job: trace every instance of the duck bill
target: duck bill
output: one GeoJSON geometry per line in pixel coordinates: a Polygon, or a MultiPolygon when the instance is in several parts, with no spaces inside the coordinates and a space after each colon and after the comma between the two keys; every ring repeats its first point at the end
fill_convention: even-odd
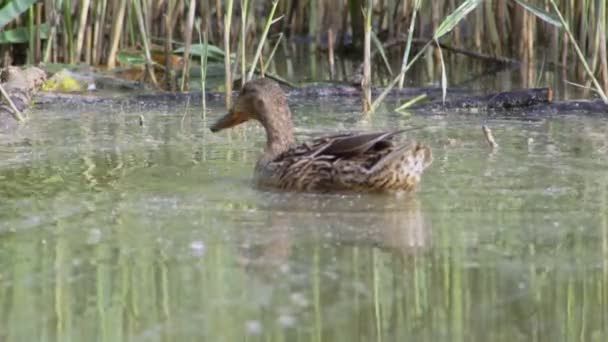
{"type": "Polygon", "coordinates": [[[234,111],[230,111],[213,124],[209,129],[213,132],[217,132],[221,130],[235,126],[248,120],[244,114],[234,111]]]}

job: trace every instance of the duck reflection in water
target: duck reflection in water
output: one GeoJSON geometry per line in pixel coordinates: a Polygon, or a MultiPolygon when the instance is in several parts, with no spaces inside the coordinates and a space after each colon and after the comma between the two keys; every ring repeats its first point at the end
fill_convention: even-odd
{"type": "Polygon", "coordinates": [[[310,251],[316,248],[329,251],[337,256],[348,249],[357,248],[361,250],[375,248],[405,260],[409,257],[419,255],[430,248],[432,225],[426,220],[419,200],[414,196],[409,194],[397,199],[393,196],[371,195],[327,195],[262,193],[266,198],[266,205],[260,210],[267,210],[268,215],[264,223],[243,232],[240,250],[240,264],[253,272],[272,273],[277,271],[288,272],[291,267],[298,267],[300,263],[307,263],[302,258],[309,257],[310,251]]]}

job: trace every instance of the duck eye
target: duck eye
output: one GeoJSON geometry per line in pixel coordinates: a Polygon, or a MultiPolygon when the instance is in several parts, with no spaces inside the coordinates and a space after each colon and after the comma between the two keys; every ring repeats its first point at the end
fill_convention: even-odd
{"type": "Polygon", "coordinates": [[[265,112],[265,104],[263,100],[259,99],[255,99],[254,101],[254,105],[257,111],[265,112]]]}

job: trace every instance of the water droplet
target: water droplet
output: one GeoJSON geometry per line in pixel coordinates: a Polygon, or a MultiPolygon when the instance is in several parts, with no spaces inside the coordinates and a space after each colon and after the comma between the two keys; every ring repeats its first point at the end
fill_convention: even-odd
{"type": "Polygon", "coordinates": [[[297,292],[293,292],[290,297],[292,302],[297,305],[301,307],[305,307],[309,305],[309,301],[307,299],[304,294],[297,292]]]}
{"type": "Polygon", "coordinates": [[[290,327],[294,325],[296,321],[296,319],[291,315],[287,314],[283,314],[279,316],[278,321],[282,326],[286,327],[290,327]]]}
{"type": "Polygon", "coordinates": [[[202,257],[204,255],[205,251],[205,245],[203,241],[194,241],[190,243],[190,248],[194,256],[202,257]]]}
{"type": "Polygon", "coordinates": [[[89,231],[89,234],[86,240],[86,243],[89,244],[94,245],[92,244],[97,244],[100,242],[102,234],[100,230],[95,228],[89,231]]]}
{"type": "Polygon", "coordinates": [[[250,320],[245,323],[247,333],[252,334],[258,335],[259,334],[262,332],[262,327],[259,321],[254,320],[250,320]]]}

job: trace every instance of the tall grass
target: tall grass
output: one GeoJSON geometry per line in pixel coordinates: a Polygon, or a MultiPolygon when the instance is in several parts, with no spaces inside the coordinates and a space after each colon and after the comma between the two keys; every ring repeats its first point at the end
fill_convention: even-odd
{"type": "Polygon", "coordinates": [[[282,18],[274,19],[274,15],[278,4],[278,0],[274,0],[273,4],[265,24],[263,32],[254,57],[251,65],[250,70],[247,76],[247,80],[251,80],[257,64],[261,56],[262,51],[267,36],[270,29],[271,25],[282,18]]]}
{"type": "Polygon", "coordinates": [[[184,55],[185,61],[182,74],[183,75],[182,79],[181,88],[182,91],[185,90],[187,81],[188,81],[190,72],[190,55],[192,39],[193,27],[195,18],[196,8],[196,0],[190,0],[188,4],[188,12],[185,30],[185,38],[184,55]]]}
{"type": "Polygon", "coordinates": [[[361,86],[363,93],[363,112],[368,113],[372,109],[371,90],[371,45],[372,23],[372,14],[373,0],[367,0],[366,5],[364,19],[365,19],[364,34],[363,61],[364,59],[363,76],[361,86]]]}
{"type": "MultiPolygon", "coordinates": [[[[371,27],[383,41],[402,39],[405,43],[398,83],[401,87],[405,82],[404,69],[409,63],[415,40],[428,40],[432,38],[432,30],[462,3],[451,0],[433,1],[416,1],[318,0],[311,1],[283,0],[276,2],[240,0],[240,20],[232,20],[233,0],[192,0],[171,2],[176,4],[170,19],[176,43],[188,42],[194,33],[190,28],[193,15],[199,17],[209,33],[210,44],[223,47],[226,52],[226,91],[230,90],[233,76],[230,70],[234,61],[230,53],[237,43],[240,49],[240,68],[249,67],[246,60],[253,57],[247,46],[264,46],[260,42],[268,35],[284,30],[287,37],[308,36],[324,50],[327,32],[335,32],[336,53],[355,49],[357,56],[362,56],[366,20],[361,9],[371,5],[371,27]],[[277,17],[286,15],[284,24],[266,28],[257,18],[277,17]],[[268,16],[274,6],[277,15],[268,16]],[[192,12],[195,5],[199,10],[192,12]]],[[[90,62],[116,67],[119,51],[140,47],[144,48],[148,41],[163,41],[168,29],[163,22],[166,0],[129,1],[125,0],[107,1],[46,0],[37,3],[33,0],[0,0],[0,53],[7,57],[2,61],[14,64],[26,63],[22,56],[29,56],[29,62],[68,63],[90,62]],[[49,28],[47,34],[35,34],[38,24],[49,28]],[[139,22],[138,7],[144,20],[143,27],[139,22]],[[15,39],[31,44],[14,45],[15,39]],[[24,34],[18,29],[28,27],[24,34]],[[11,34],[11,40],[1,38],[11,34]]],[[[451,45],[489,55],[514,58],[528,65],[539,65],[541,60],[550,61],[550,67],[573,68],[590,81],[599,93],[605,93],[608,86],[608,65],[606,49],[606,1],[532,0],[479,2],[475,5],[474,14],[462,20],[448,40],[451,45]],[[564,32],[563,27],[568,27],[570,33],[564,32]],[[558,10],[563,18],[558,19],[558,10]],[[563,21],[566,25],[555,25],[563,21]]],[[[258,58],[253,65],[257,68],[258,58]]]]}
{"type": "Polygon", "coordinates": [[[417,13],[420,8],[422,0],[415,0],[412,14],[410,22],[410,27],[409,27],[405,50],[403,56],[403,57],[399,79],[399,88],[403,88],[403,86],[405,79],[406,68],[408,64],[408,61],[412,43],[412,41],[415,28],[417,13]]]}
{"type": "Polygon", "coordinates": [[[225,100],[226,108],[231,108],[232,84],[231,65],[230,46],[231,28],[232,20],[233,4],[233,0],[228,0],[227,5],[227,9],[226,13],[224,17],[224,55],[225,77],[225,88],[226,98],[225,100]]]}
{"type": "Polygon", "coordinates": [[[241,63],[240,67],[241,73],[241,87],[243,87],[247,79],[244,77],[247,67],[247,53],[246,49],[247,33],[249,13],[249,0],[241,0],[241,35],[240,39],[241,43],[241,63]]]}

